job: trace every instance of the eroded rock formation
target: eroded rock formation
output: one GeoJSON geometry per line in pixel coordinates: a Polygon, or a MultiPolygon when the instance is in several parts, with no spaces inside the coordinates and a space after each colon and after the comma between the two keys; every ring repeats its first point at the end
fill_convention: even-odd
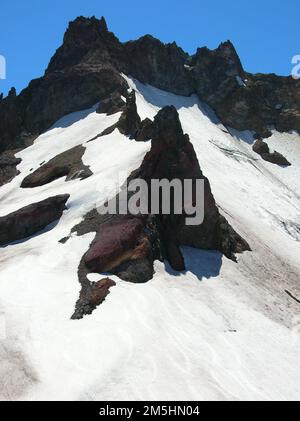
{"type": "MultiPolygon", "coordinates": [[[[138,179],[144,180],[150,189],[152,179],[160,180],[165,179],[171,181],[175,179],[183,181],[190,178],[195,186],[197,180],[204,180],[204,222],[197,225],[187,226],[185,222],[187,216],[184,202],[181,214],[175,213],[171,195],[171,204],[170,213],[165,214],[160,207],[157,214],[124,214],[103,215],[95,209],[87,214],[82,222],[71,230],[81,236],[89,232],[96,232],[95,238],[80,262],[78,274],[82,289],[81,297],[85,297],[85,290],[90,288],[90,283],[87,278],[87,274],[91,272],[99,273],[110,272],[129,282],[140,283],[149,281],[153,276],[154,271],[153,264],[156,259],[162,260],[166,259],[175,270],[180,271],[185,270],[185,265],[180,246],[185,245],[203,249],[219,250],[229,258],[235,260],[235,253],[240,253],[250,248],[246,241],[239,236],[219,212],[210,188],[209,180],[202,173],[194,150],[188,136],[183,133],[176,108],[169,106],[159,111],[152,124],[152,148],[146,155],[141,166],[129,177],[128,182],[138,179]]],[[[81,309],[85,306],[79,300],[76,307],[81,309]]],[[[151,209],[151,196],[147,199],[148,209],[151,209]]],[[[76,312],[78,317],[84,314],[76,312]]],[[[128,200],[133,196],[129,195],[128,200]]]]}
{"type": "Polygon", "coordinates": [[[281,166],[290,166],[291,164],[283,155],[276,151],[272,152],[271,153],[267,143],[259,139],[254,143],[253,147],[253,151],[260,155],[264,160],[281,166]]]}
{"type": "Polygon", "coordinates": [[[21,184],[21,188],[31,188],[44,185],[64,176],[67,177],[66,181],[73,179],[84,179],[92,175],[91,170],[83,164],[82,157],[85,151],[84,147],[80,145],[64,152],[51,159],[48,163],[44,164],[36,170],[24,178],[21,184]]]}
{"type": "Polygon", "coordinates": [[[243,68],[235,49],[230,41],[221,44],[217,49],[199,48],[195,54],[190,56],[174,43],[164,44],[151,36],[147,35],[135,41],[121,43],[113,33],[109,32],[104,18],[99,19],[79,17],[69,24],[62,45],[53,56],[43,77],[32,81],[18,96],[13,88],[8,96],[0,100],[0,151],[27,146],[38,135],[49,128],[59,118],[71,112],[87,108],[102,100],[104,109],[110,113],[121,107],[122,103],[111,98],[116,92],[126,97],[128,86],[120,73],[132,76],[143,82],[174,93],[184,95],[196,94],[212,108],[225,125],[241,130],[255,130],[257,138],[267,137],[270,133],[268,129],[270,125],[281,131],[300,130],[300,80],[295,80],[291,77],[247,73],[243,68]]]}
{"type": "Polygon", "coordinates": [[[66,208],[66,203],[70,196],[68,194],[64,195],[60,195],[48,198],[40,202],[34,203],[27,206],[0,218],[0,246],[2,246],[16,241],[25,239],[37,233],[45,228],[50,224],[59,219],[66,208]]]}

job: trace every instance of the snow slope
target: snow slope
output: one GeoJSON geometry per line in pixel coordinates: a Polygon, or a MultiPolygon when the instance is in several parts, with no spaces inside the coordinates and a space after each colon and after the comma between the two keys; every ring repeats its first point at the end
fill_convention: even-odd
{"type": "MultiPolygon", "coordinates": [[[[209,179],[220,210],[234,227],[249,243],[253,251],[239,256],[237,265],[218,253],[183,248],[188,270],[183,274],[173,272],[168,265],[156,262],[154,279],[145,285],[132,285],[112,276],[117,283],[104,303],[91,315],[79,321],[69,320],[80,290],[76,272],[79,260],[93,238],[93,233],[80,237],[73,235],[65,245],[58,243],[83,216],[86,212],[104,201],[104,186],[108,183],[125,180],[128,173],[138,167],[152,144],[132,141],[115,131],[107,136],[87,142],[119,119],[119,114],[109,116],[96,114],[94,109],[66,116],[35,141],[33,145],[18,154],[22,161],[18,168],[21,174],[0,189],[1,216],[28,204],[56,194],[69,193],[68,209],[53,229],[29,240],[0,249],[0,399],[53,400],[111,400],[115,399],[172,400],[287,400],[300,398],[300,320],[299,305],[286,291],[299,299],[300,249],[300,139],[296,133],[284,134],[275,133],[267,141],[271,147],[284,154],[293,166],[284,169],[263,161],[251,150],[252,134],[226,130],[208,108],[194,97],[180,97],[126,78],[131,87],[137,90],[137,106],[141,118],[153,118],[161,106],[172,104],[177,107],[184,132],[189,134],[204,173],[209,179]],[[85,145],[84,164],[90,166],[94,175],[88,179],[65,182],[65,177],[35,189],[20,189],[20,182],[31,170],[60,153],[79,144],[85,145]]],[[[92,273],[89,279],[97,281],[101,276],[92,273]]]]}

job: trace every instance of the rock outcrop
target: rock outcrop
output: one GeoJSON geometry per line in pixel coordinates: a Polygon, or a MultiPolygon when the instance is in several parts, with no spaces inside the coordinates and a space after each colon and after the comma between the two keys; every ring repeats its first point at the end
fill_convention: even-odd
{"type": "MultiPolygon", "coordinates": [[[[174,270],[181,271],[185,270],[185,265],[180,246],[185,245],[203,249],[218,250],[231,259],[236,260],[235,253],[240,253],[250,248],[246,241],[237,234],[224,217],[220,215],[211,191],[209,181],[202,173],[194,150],[188,136],[183,133],[176,108],[169,106],[159,111],[152,124],[152,147],[145,157],[140,168],[133,172],[127,181],[129,183],[143,179],[150,190],[152,180],[178,180],[182,182],[187,179],[192,180],[193,186],[192,202],[196,201],[195,186],[198,180],[203,180],[204,186],[204,204],[198,204],[204,207],[204,221],[192,226],[186,225],[187,211],[186,207],[187,203],[183,202],[181,212],[175,211],[174,196],[170,196],[171,205],[168,213],[164,212],[162,202],[159,203],[158,211],[152,214],[150,212],[152,208],[151,195],[144,197],[148,212],[132,213],[129,206],[127,215],[119,213],[109,215],[95,209],[87,214],[82,222],[71,230],[79,235],[83,235],[89,232],[96,232],[95,238],[79,264],[78,275],[82,287],[81,298],[86,296],[85,290],[89,290],[91,286],[87,278],[88,273],[93,272],[98,273],[109,272],[128,282],[141,283],[147,282],[153,277],[154,269],[153,265],[155,260],[167,260],[174,270]]],[[[76,306],[80,309],[84,308],[84,302],[80,298],[76,306]]],[[[130,193],[127,199],[129,204],[134,192],[130,193]]],[[[119,195],[116,203],[120,202],[119,195]]],[[[186,197],[183,189],[183,197],[186,197]]]]}
{"type": "Polygon", "coordinates": [[[122,98],[120,92],[116,91],[110,95],[106,98],[102,100],[97,108],[96,112],[100,114],[103,113],[109,115],[111,115],[124,110],[126,104],[122,98]]]}
{"type": "Polygon", "coordinates": [[[254,143],[253,148],[252,146],[254,152],[258,153],[264,160],[274,164],[276,164],[280,166],[290,166],[291,164],[283,155],[276,151],[272,152],[271,153],[267,143],[259,139],[254,143]]]}
{"type": "Polygon", "coordinates": [[[97,307],[104,302],[107,296],[110,292],[110,288],[114,287],[117,284],[109,278],[104,278],[97,282],[93,282],[89,284],[88,288],[82,290],[78,301],[75,307],[75,311],[71,318],[75,320],[81,319],[85,315],[91,314],[97,307]]]}
{"type": "Polygon", "coordinates": [[[140,141],[147,141],[153,138],[153,121],[148,118],[147,118],[142,121],[138,129],[135,134],[135,140],[140,141]]]}
{"type": "MultiPolygon", "coordinates": [[[[153,130],[152,147],[150,151],[145,157],[140,169],[134,173],[134,177],[144,179],[150,187],[152,179],[163,180],[180,180],[183,186],[184,180],[193,180],[193,192],[195,197],[195,187],[196,180],[203,180],[204,186],[204,220],[201,224],[189,226],[183,222],[187,216],[183,208],[181,216],[174,213],[166,215],[161,214],[157,216],[167,250],[175,250],[176,245],[184,245],[206,249],[215,249],[220,251],[229,258],[234,259],[234,253],[249,250],[249,246],[229,225],[225,219],[220,215],[213,196],[208,179],[202,174],[196,154],[188,136],[183,133],[177,112],[173,105],[162,109],[156,116],[153,123],[153,130]]],[[[172,265],[172,256],[167,253],[167,257],[172,265]]],[[[193,204],[197,199],[193,196],[193,204]]]]}
{"type": "MultiPolygon", "coordinates": [[[[96,138],[110,134],[117,128],[122,134],[138,141],[143,141],[150,140],[152,136],[152,123],[150,119],[146,119],[142,122],[137,111],[136,99],[136,95],[133,89],[127,96],[125,106],[121,108],[123,109],[122,113],[117,123],[107,128],[102,132],[96,138]]],[[[110,102],[110,97],[107,101],[110,102]]]]}
{"type": "Polygon", "coordinates": [[[0,217],[0,246],[6,245],[13,242],[25,239],[37,233],[45,228],[50,224],[59,219],[66,208],[66,203],[70,196],[66,194],[67,195],[60,195],[48,198],[40,202],[34,203],[27,206],[5,216],[0,217]]]}
{"type": "Polygon", "coordinates": [[[31,188],[47,184],[61,177],[67,176],[66,180],[80,179],[84,179],[92,175],[91,170],[83,164],[82,157],[85,151],[84,147],[80,145],[64,152],[51,159],[48,163],[44,164],[32,173],[25,177],[21,184],[21,188],[31,188]]]}
{"type": "Polygon", "coordinates": [[[15,157],[15,152],[18,152],[16,151],[6,151],[1,154],[0,155],[0,187],[5,184],[11,181],[15,176],[19,174],[19,172],[17,169],[17,165],[21,163],[21,159],[15,157]]]}
{"type": "Polygon", "coordinates": [[[119,131],[123,134],[130,137],[135,138],[136,133],[140,127],[141,123],[141,120],[137,112],[136,99],[135,91],[134,90],[128,94],[125,109],[122,114],[117,124],[119,131]]]}
{"type": "Polygon", "coordinates": [[[300,80],[295,80],[291,77],[282,77],[271,74],[267,75],[247,73],[243,68],[232,43],[227,41],[214,50],[199,48],[194,56],[190,56],[174,43],[164,44],[151,36],[147,35],[135,41],[123,43],[113,34],[109,32],[104,18],[99,19],[79,17],[69,24],[62,46],[58,49],[52,58],[44,76],[31,82],[18,96],[13,88],[7,98],[0,99],[0,151],[27,146],[38,135],[49,128],[56,120],[69,113],[90,107],[101,100],[103,109],[110,113],[123,107],[121,102],[113,98],[116,92],[126,98],[128,86],[121,73],[133,76],[140,81],[177,94],[188,95],[195,93],[213,109],[224,124],[239,130],[255,130],[257,138],[267,137],[269,125],[280,131],[300,130],[300,80]]]}

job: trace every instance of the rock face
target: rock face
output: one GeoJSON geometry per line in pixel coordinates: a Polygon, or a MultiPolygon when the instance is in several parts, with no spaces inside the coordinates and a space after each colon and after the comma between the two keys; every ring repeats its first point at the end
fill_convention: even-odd
{"type": "MultiPolygon", "coordinates": [[[[95,138],[107,135],[111,133],[117,128],[122,134],[138,141],[144,141],[152,139],[152,121],[148,118],[142,121],[137,111],[135,90],[132,90],[127,96],[125,105],[122,109],[122,113],[117,123],[107,128],[95,138]]],[[[102,105],[101,109],[105,109],[108,102],[104,101],[104,108],[102,105]]],[[[108,100],[109,103],[111,96],[108,100]]]]}
{"type": "Polygon", "coordinates": [[[0,218],[0,244],[1,246],[20,240],[24,239],[33,235],[45,228],[53,222],[59,219],[66,208],[66,203],[70,196],[68,195],[60,195],[58,196],[50,197],[43,201],[32,204],[0,218]]]}
{"type": "Polygon", "coordinates": [[[100,114],[103,113],[108,114],[106,115],[111,115],[124,110],[125,106],[125,103],[121,97],[121,95],[117,90],[110,95],[108,97],[101,101],[96,111],[100,114]]]}
{"type": "Polygon", "coordinates": [[[149,140],[153,138],[153,123],[149,118],[145,118],[141,123],[135,135],[135,139],[138,141],[145,141],[149,140]]]}
{"type": "Polygon", "coordinates": [[[80,145],[58,155],[26,177],[24,179],[21,184],[21,188],[31,188],[44,185],[66,175],[68,180],[79,178],[80,179],[84,179],[92,175],[91,170],[82,163],[82,157],[85,151],[84,147],[80,145]]]}
{"type": "Polygon", "coordinates": [[[123,112],[117,125],[118,128],[121,133],[127,136],[132,136],[130,137],[135,138],[136,133],[141,125],[141,120],[139,116],[137,111],[135,91],[132,91],[128,96],[124,112],[123,112]]]}
{"type": "MultiPolygon", "coordinates": [[[[229,258],[234,259],[234,253],[249,250],[249,246],[229,225],[225,219],[220,215],[210,188],[209,180],[202,173],[193,147],[188,136],[183,133],[177,112],[173,105],[162,109],[156,116],[153,123],[153,130],[152,147],[150,151],[145,157],[141,166],[134,176],[145,180],[150,187],[152,179],[165,179],[171,181],[175,179],[182,181],[193,180],[193,192],[195,197],[195,187],[196,180],[203,180],[204,186],[204,220],[202,224],[188,226],[183,222],[187,216],[183,209],[182,215],[177,215],[173,212],[169,215],[158,215],[159,223],[167,250],[172,250],[176,256],[180,251],[174,252],[177,245],[185,245],[198,248],[219,250],[229,258]]],[[[167,257],[172,266],[172,255],[167,252],[167,257]]]]}
{"type": "Polygon", "coordinates": [[[124,46],[128,59],[127,66],[127,74],[131,75],[143,83],[147,83],[157,87],[177,94],[189,96],[194,92],[193,82],[189,77],[189,70],[184,66],[188,56],[182,49],[177,46],[175,42],[171,44],[164,44],[150,35],[146,35],[136,41],[127,42],[124,46]]]}
{"type": "Polygon", "coordinates": [[[253,151],[259,154],[264,160],[280,166],[290,166],[291,164],[283,155],[276,151],[275,151],[271,153],[267,144],[267,143],[261,140],[257,140],[254,144],[253,147],[253,151]]]}
{"type": "Polygon", "coordinates": [[[16,158],[14,154],[15,154],[16,151],[7,151],[1,154],[0,155],[0,187],[5,184],[12,180],[15,176],[19,174],[19,173],[16,167],[19,163],[20,165],[21,160],[20,158],[16,158]]]}
{"type": "Polygon", "coordinates": [[[216,111],[218,116],[225,125],[241,130],[255,130],[258,138],[267,137],[269,126],[274,126],[278,131],[300,130],[300,80],[295,80],[291,77],[281,77],[274,75],[253,75],[245,72],[233,46],[229,41],[223,43],[215,50],[199,48],[194,56],[190,56],[174,43],[164,44],[151,36],[147,35],[135,41],[121,43],[108,29],[104,19],[88,18],[79,17],[69,24],[62,46],[58,49],[52,58],[44,76],[33,81],[17,96],[14,88],[7,97],[0,99],[0,151],[27,146],[37,136],[65,114],[87,108],[102,100],[104,104],[101,113],[105,110],[110,113],[120,108],[122,103],[113,98],[116,92],[126,97],[128,87],[120,72],[134,77],[143,82],[174,93],[184,95],[196,94],[216,111]]]}
{"type": "MultiPolygon", "coordinates": [[[[176,213],[174,207],[174,197],[170,195],[171,201],[170,213],[164,214],[161,202],[155,214],[143,213],[134,213],[122,214],[105,215],[100,213],[95,209],[87,214],[82,222],[72,229],[79,235],[83,235],[89,232],[96,232],[96,236],[80,262],[78,273],[79,280],[82,286],[81,297],[85,297],[91,286],[86,274],[93,272],[99,273],[111,272],[127,282],[142,283],[147,282],[153,277],[154,269],[153,264],[156,259],[168,261],[174,270],[181,271],[185,270],[185,264],[180,248],[181,244],[204,249],[219,250],[229,258],[235,260],[235,253],[240,253],[250,248],[246,241],[238,235],[219,212],[210,188],[209,181],[202,173],[194,150],[188,136],[183,133],[176,109],[172,106],[163,108],[156,116],[152,125],[152,148],[146,155],[140,168],[135,171],[127,181],[132,182],[138,179],[144,180],[149,188],[153,179],[161,180],[165,179],[171,181],[175,179],[182,181],[188,179],[192,180],[194,193],[192,201],[196,200],[195,193],[195,187],[197,180],[204,180],[204,210],[205,214],[203,223],[191,226],[186,225],[186,203],[182,203],[181,215],[176,213]]],[[[77,304],[78,309],[84,308],[85,300],[80,298],[77,304]]],[[[151,209],[151,195],[146,198],[147,210],[151,209]]],[[[129,203],[133,196],[133,192],[127,196],[129,203]]]]}

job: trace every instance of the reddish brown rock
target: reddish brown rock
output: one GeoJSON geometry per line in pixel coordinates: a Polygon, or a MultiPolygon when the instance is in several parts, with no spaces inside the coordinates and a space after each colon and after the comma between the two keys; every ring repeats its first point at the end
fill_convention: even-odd
{"type": "Polygon", "coordinates": [[[22,240],[39,232],[53,222],[59,219],[66,208],[66,203],[70,196],[67,194],[65,195],[61,195],[48,198],[40,202],[31,204],[27,206],[0,218],[0,245],[5,245],[20,240],[22,240]]]}
{"type": "Polygon", "coordinates": [[[90,284],[86,289],[82,289],[79,299],[76,304],[75,311],[72,317],[73,320],[80,319],[85,315],[90,314],[101,304],[103,303],[110,292],[110,288],[116,286],[115,282],[109,278],[104,278],[97,282],[90,283],[90,284]]]}
{"type": "MultiPolygon", "coordinates": [[[[84,289],[88,284],[86,276],[90,272],[102,273],[108,271],[129,282],[146,282],[153,277],[153,263],[155,259],[168,260],[173,269],[180,271],[185,270],[184,260],[180,250],[181,244],[203,249],[218,250],[235,261],[235,253],[240,253],[250,249],[246,241],[241,238],[220,214],[211,191],[209,182],[202,173],[194,150],[188,136],[183,133],[177,112],[174,107],[165,107],[157,114],[152,125],[153,135],[151,151],[146,154],[141,166],[130,176],[128,182],[137,178],[145,180],[149,187],[153,179],[181,180],[190,179],[194,182],[198,179],[204,180],[205,191],[204,202],[205,217],[202,224],[191,226],[184,225],[186,216],[184,209],[182,215],[175,214],[171,202],[171,212],[167,215],[160,213],[156,215],[101,215],[95,210],[87,214],[83,222],[73,229],[79,236],[89,232],[97,232],[94,240],[80,262],[78,273],[79,279],[84,289]]],[[[151,209],[150,201],[147,208],[151,209]]]]}
{"type": "Polygon", "coordinates": [[[141,219],[124,216],[119,216],[101,225],[95,239],[91,245],[89,251],[85,254],[84,259],[86,265],[90,271],[97,272],[104,272],[109,271],[117,267],[126,260],[139,258],[143,253],[147,253],[147,249],[142,247],[145,242],[145,236],[143,232],[144,225],[141,219]]]}

